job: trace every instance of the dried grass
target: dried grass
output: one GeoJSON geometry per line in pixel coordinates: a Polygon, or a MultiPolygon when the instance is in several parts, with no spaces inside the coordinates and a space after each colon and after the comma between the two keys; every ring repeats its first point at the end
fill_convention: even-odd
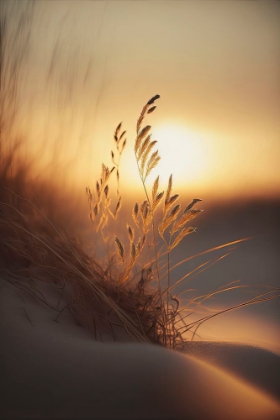
{"type": "Polygon", "coordinates": [[[187,224],[202,212],[194,206],[202,201],[195,197],[185,209],[178,203],[179,195],[173,193],[173,180],[171,175],[165,192],[161,190],[159,175],[155,178],[151,191],[147,189],[146,180],[160,159],[159,152],[154,150],[156,143],[152,138],[150,125],[141,128],[147,115],[155,111],[154,102],[160,98],[156,94],[143,108],[137,121],[134,149],[140,177],[146,197],[142,202],[134,204],[132,211],[132,223],[124,223],[124,238],[115,235],[110,226],[110,221],[120,218],[122,201],[119,182],[120,176],[120,160],[126,144],[125,133],[120,122],[114,133],[115,151],[111,150],[112,167],[102,165],[100,178],[96,181],[94,189],[86,188],[89,206],[89,214],[95,233],[96,240],[115,244],[115,251],[109,252],[109,263],[103,265],[87,255],[81,243],[67,233],[67,219],[61,224],[62,217],[54,220],[47,214],[56,214],[41,204],[52,196],[46,186],[31,184],[28,178],[28,166],[15,164],[16,150],[0,154],[0,258],[1,276],[20,290],[33,294],[39,300],[49,305],[47,301],[34,287],[34,274],[38,280],[52,282],[63,294],[67,284],[71,286],[67,305],[61,309],[58,302],[54,309],[57,313],[56,322],[64,310],[69,310],[79,323],[88,327],[98,341],[102,339],[105,330],[115,339],[116,328],[120,328],[127,333],[131,340],[154,343],[175,349],[183,345],[189,331],[194,336],[202,324],[215,316],[240,307],[265,301],[279,296],[279,289],[271,288],[239,305],[205,316],[193,322],[186,322],[190,313],[216,294],[223,293],[244,286],[228,285],[207,295],[189,299],[183,307],[180,295],[174,293],[176,286],[189,278],[197,275],[229,254],[228,250],[221,257],[209,259],[178,279],[171,282],[172,271],[179,265],[199,256],[209,254],[219,249],[229,249],[248,238],[221,245],[193,256],[173,266],[170,263],[170,253],[189,235],[195,232],[195,228],[187,224]],[[116,176],[117,185],[114,205],[110,183],[112,176],[116,176]],[[41,195],[40,206],[35,204],[35,197],[41,195]]]}
{"type": "MultiPolygon", "coordinates": [[[[171,285],[171,272],[176,266],[170,267],[170,254],[182,241],[186,236],[195,232],[197,228],[187,225],[203,211],[194,207],[203,200],[195,198],[189,203],[183,211],[181,205],[177,203],[180,194],[172,194],[173,184],[173,179],[171,174],[165,191],[159,192],[160,186],[160,176],[155,177],[151,192],[147,190],[146,182],[147,178],[156,167],[160,159],[159,150],[153,150],[158,141],[152,140],[151,125],[142,126],[147,115],[155,111],[156,106],[150,106],[161,97],[155,94],[144,106],[136,123],[136,136],[134,146],[135,157],[141,182],[146,196],[143,202],[134,204],[132,211],[132,219],[135,225],[135,230],[128,224],[126,231],[128,236],[123,239],[115,236],[116,255],[122,265],[118,274],[117,283],[121,289],[129,289],[132,297],[136,291],[141,291],[141,311],[136,313],[141,325],[141,330],[148,335],[152,332],[153,341],[171,348],[176,348],[184,340],[183,334],[193,329],[193,337],[203,322],[225,311],[221,311],[188,324],[185,323],[185,316],[181,316],[188,306],[180,309],[180,300],[171,292],[188,277],[203,271],[229,254],[227,253],[217,259],[213,259],[201,264],[193,270],[187,273],[171,285]],[[158,251],[158,239],[162,240],[165,250],[158,251]],[[153,320],[151,327],[146,323],[148,312],[153,320]],[[160,268],[160,261],[164,256],[168,262],[160,268]],[[156,278],[158,287],[150,288],[156,278]],[[164,280],[167,276],[167,286],[163,289],[164,280]],[[155,255],[151,258],[151,246],[155,255]],[[128,238],[128,251],[125,245],[128,238]],[[161,203],[162,212],[159,213],[161,203]]],[[[230,310],[270,298],[278,297],[278,290],[272,287],[269,292],[259,296],[252,300],[228,309],[230,310]]],[[[242,239],[206,251],[198,255],[209,253],[219,249],[228,247],[247,239],[242,239]]],[[[114,138],[117,142],[121,122],[117,127],[114,138]]],[[[228,291],[240,286],[222,288],[219,293],[228,291]]],[[[214,294],[212,293],[204,297],[204,302],[214,294]]],[[[110,212],[115,219],[119,214],[110,212]]],[[[189,304],[196,304],[197,300],[193,299],[189,304]]],[[[96,224],[96,232],[100,226],[96,224]]],[[[114,154],[111,152],[114,164],[114,154]]],[[[140,299],[138,292],[136,297],[140,299]]],[[[105,222],[109,222],[108,217],[105,222]]]]}

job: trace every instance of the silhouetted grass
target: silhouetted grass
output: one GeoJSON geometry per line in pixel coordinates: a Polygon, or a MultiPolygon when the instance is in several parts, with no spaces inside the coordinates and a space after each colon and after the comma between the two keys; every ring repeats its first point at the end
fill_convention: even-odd
{"type": "MultiPolygon", "coordinates": [[[[47,299],[36,288],[37,281],[54,283],[61,295],[67,295],[67,305],[59,310],[59,302],[53,308],[58,313],[54,320],[58,322],[63,310],[70,310],[79,323],[91,329],[96,339],[102,340],[104,332],[111,334],[113,339],[118,339],[116,332],[122,330],[131,340],[154,343],[172,348],[182,345],[186,339],[186,333],[191,331],[195,335],[199,326],[207,320],[224,312],[243,306],[271,299],[279,295],[278,290],[272,288],[251,300],[192,322],[186,322],[190,312],[189,307],[196,308],[212,296],[243,286],[229,285],[210,294],[191,299],[182,308],[180,296],[174,292],[175,287],[188,277],[197,275],[227,255],[227,250],[222,257],[210,259],[178,279],[172,279],[171,253],[185,237],[195,232],[195,228],[188,224],[202,211],[195,207],[202,199],[195,198],[183,209],[179,203],[179,194],[173,193],[173,180],[171,174],[165,190],[161,189],[159,176],[155,178],[150,192],[146,180],[156,168],[161,156],[155,148],[157,142],[151,138],[151,125],[143,125],[147,117],[155,111],[159,95],[155,95],[144,105],[136,124],[136,136],[134,146],[135,158],[145,197],[144,201],[135,203],[132,210],[131,222],[122,217],[122,198],[120,188],[121,160],[126,144],[125,131],[120,123],[114,133],[115,150],[111,150],[112,168],[102,164],[101,176],[96,182],[94,189],[88,187],[86,191],[90,208],[89,230],[93,227],[95,248],[104,247],[106,259],[94,259],[87,254],[84,244],[74,236],[73,221],[76,217],[71,206],[71,196],[54,184],[32,179],[31,174],[32,164],[20,154],[23,141],[13,137],[11,128],[17,109],[17,77],[22,55],[13,62],[5,60],[5,39],[6,21],[2,19],[0,23],[1,33],[1,67],[1,79],[9,88],[2,91],[0,121],[1,126],[0,147],[0,262],[1,276],[20,290],[30,293],[45,304],[50,305],[47,299]],[[116,176],[116,190],[113,197],[111,184],[112,176],[116,176]],[[122,228],[115,233],[111,222],[115,220],[122,228]]],[[[224,250],[246,239],[240,239],[200,253],[209,254],[219,248],[224,250]]],[[[14,40],[20,39],[24,28],[19,26],[14,40]]]]}

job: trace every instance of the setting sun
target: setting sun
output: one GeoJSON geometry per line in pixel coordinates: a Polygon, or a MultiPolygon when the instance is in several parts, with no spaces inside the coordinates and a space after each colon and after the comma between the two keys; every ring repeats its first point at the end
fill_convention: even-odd
{"type": "MultiPolygon", "coordinates": [[[[193,131],[182,125],[174,123],[166,123],[153,126],[151,130],[151,139],[158,141],[153,149],[159,151],[160,161],[147,178],[146,182],[149,187],[153,184],[155,177],[159,175],[161,185],[166,185],[171,174],[178,188],[182,188],[186,185],[198,186],[205,183],[211,162],[211,152],[208,139],[200,133],[193,131]]],[[[131,186],[139,185],[139,178],[133,149],[131,145],[125,164],[123,167],[125,174],[125,178],[131,186]]]]}
{"type": "Polygon", "coordinates": [[[171,170],[178,185],[187,182],[199,181],[204,176],[208,166],[209,159],[209,155],[206,142],[199,133],[193,132],[182,126],[170,124],[166,124],[153,128],[153,136],[158,142],[158,148],[161,159],[157,167],[157,171],[164,182],[167,181],[171,170]]]}

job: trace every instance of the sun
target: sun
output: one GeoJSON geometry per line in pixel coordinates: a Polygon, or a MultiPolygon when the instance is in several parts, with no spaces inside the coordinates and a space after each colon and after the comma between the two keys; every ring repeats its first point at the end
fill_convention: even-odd
{"type": "Polygon", "coordinates": [[[158,141],[157,146],[161,159],[157,167],[154,171],[158,173],[163,182],[167,182],[170,174],[172,173],[177,185],[182,187],[185,184],[192,184],[201,181],[206,174],[206,170],[208,166],[209,158],[208,148],[205,138],[197,132],[191,131],[183,126],[172,124],[165,124],[153,127],[153,133],[152,138],[158,141]]]}
{"type": "MultiPolygon", "coordinates": [[[[172,173],[174,184],[181,190],[188,188],[196,188],[205,186],[211,177],[209,173],[211,160],[211,154],[209,136],[190,129],[181,124],[169,123],[153,125],[151,132],[151,140],[157,140],[157,144],[155,145],[153,151],[158,150],[160,158],[158,165],[154,168],[145,181],[146,186],[151,189],[155,179],[159,174],[161,186],[167,185],[169,177],[172,173]]],[[[133,147],[130,144],[127,156],[122,168],[126,186],[132,191],[137,191],[137,186],[141,189],[141,184],[137,168],[133,147]]]]}

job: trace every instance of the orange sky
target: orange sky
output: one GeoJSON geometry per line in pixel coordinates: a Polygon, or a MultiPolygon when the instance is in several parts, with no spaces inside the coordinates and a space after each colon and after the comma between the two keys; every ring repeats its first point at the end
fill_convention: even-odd
{"type": "Polygon", "coordinates": [[[28,152],[37,151],[41,168],[43,162],[55,155],[55,167],[69,180],[81,188],[93,184],[103,162],[109,165],[115,127],[121,120],[128,134],[128,146],[123,156],[121,169],[123,186],[135,189],[139,185],[133,153],[136,120],[143,105],[154,94],[161,94],[156,112],[152,114],[147,122],[153,126],[162,162],[150,177],[152,181],[159,172],[164,186],[170,172],[174,174],[174,182],[179,188],[197,195],[276,194],[280,189],[279,157],[280,153],[280,84],[279,29],[280,7],[279,2],[163,1],[67,1],[35,2],[31,30],[29,52],[20,81],[20,111],[18,119],[19,132],[29,139],[28,152]]]}

